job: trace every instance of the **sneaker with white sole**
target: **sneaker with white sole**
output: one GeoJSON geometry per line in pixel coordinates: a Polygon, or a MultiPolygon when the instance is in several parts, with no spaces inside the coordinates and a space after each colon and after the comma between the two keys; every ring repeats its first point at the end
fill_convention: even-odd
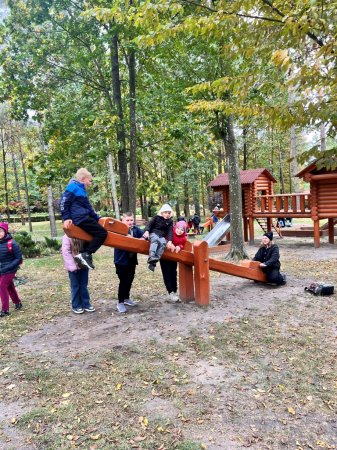
{"type": "Polygon", "coordinates": [[[85,252],[83,253],[79,253],[78,255],[74,256],[74,258],[77,263],[90,269],[94,269],[95,267],[93,264],[92,259],[92,255],[89,253],[85,252]]]}
{"type": "Polygon", "coordinates": [[[84,311],[89,312],[95,312],[95,308],[91,305],[89,306],[85,308],[84,307],[84,311]]]}
{"type": "Polygon", "coordinates": [[[80,314],[84,313],[84,312],[83,308],[79,307],[80,308],[72,308],[72,311],[76,314],[80,314]]]}
{"type": "Polygon", "coordinates": [[[180,302],[180,299],[176,292],[171,292],[168,297],[167,301],[171,303],[176,303],[180,302]]]}
{"type": "Polygon", "coordinates": [[[125,305],[133,307],[138,306],[138,304],[134,301],[131,299],[125,299],[124,302],[125,305]]]}
{"type": "Polygon", "coordinates": [[[119,313],[125,313],[127,312],[126,305],[125,307],[124,303],[118,303],[117,305],[117,309],[119,313]]]}

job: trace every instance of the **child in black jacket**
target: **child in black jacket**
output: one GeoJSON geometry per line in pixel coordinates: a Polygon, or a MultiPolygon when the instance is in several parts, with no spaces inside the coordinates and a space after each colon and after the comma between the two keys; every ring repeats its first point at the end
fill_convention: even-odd
{"type": "MultiPolygon", "coordinates": [[[[130,292],[135,274],[136,266],[138,262],[136,253],[131,252],[119,249],[116,248],[114,252],[114,261],[117,275],[119,279],[118,298],[117,310],[121,313],[126,313],[127,309],[125,305],[132,307],[138,305],[130,297],[130,292]]],[[[134,216],[131,212],[123,213],[122,222],[127,224],[129,227],[129,235],[136,238],[142,238],[143,232],[140,228],[134,225],[134,216]]]]}
{"type": "Polygon", "coordinates": [[[166,246],[170,247],[172,245],[173,233],[173,218],[172,220],[173,210],[169,204],[164,204],[159,211],[159,213],[151,219],[147,225],[146,224],[145,231],[143,237],[150,240],[150,249],[148,261],[148,268],[153,271],[155,270],[156,264],[161,257],[164,251],[166,246]]]}

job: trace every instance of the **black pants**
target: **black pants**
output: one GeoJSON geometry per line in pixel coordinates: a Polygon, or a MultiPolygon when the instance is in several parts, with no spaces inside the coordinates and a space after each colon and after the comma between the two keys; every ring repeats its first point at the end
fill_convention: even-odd
{"type": "Polygon", "coordinates": [[[118,291],[118,297],[119,303],[124,303],[124,299],[125,300],[130,298],[130,292],[134,278],[135,274],[136,265],[132,264],[133,265],[127,265],[115,264],[116,269],[116,273],[120,281],[118,291]]]}
{"type": "Polygon", "coordinates": [[[78,224],[78,227],[82,229],[94,237],[90,242],[86,243],[84,247],[84,251],[91,254],[96,252],[101,246],[104,242],[107,236],[107,231],[93,218],[89,217],[78,224]]]}
{"type": "Polygon", "coordinates": [[[270,283],[274,283],[280,285],[284,284],[284,280],[278,268],[271,268],[267,270],[262,270],[265,272],[267,279],[268,282],[270,283]]]}
{"type": "Polygon", "coordinates": [[[160,259],[160,264],[164,282],[166,288],[169,294],[170,293],[172,292],[176,293],[177,291],[177,263],[176,261],[172,261],[160,259]]]}

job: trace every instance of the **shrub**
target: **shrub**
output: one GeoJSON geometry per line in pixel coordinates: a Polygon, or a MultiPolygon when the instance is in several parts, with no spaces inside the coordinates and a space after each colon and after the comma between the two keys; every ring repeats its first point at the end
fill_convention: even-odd
{"type": "Polygon", "coordinates": [[[15,239],[18,243],[20,246],[22,253],[25,258],[30,258],[38,256],[40,256],[41,252],[41,251],[39,247],[36,242],[32,240],[30,234],[24,231],[20,231],[15,234],[15,239]]]}
{"type": "Polygon", "coordinates": [[[44,238],[46,243],[46,246],[50,249],[56,251],[54,252],[58,252],[59,251],[61,247],[61,243],[57,239],[49,238],[45,236],[44,238]]]}

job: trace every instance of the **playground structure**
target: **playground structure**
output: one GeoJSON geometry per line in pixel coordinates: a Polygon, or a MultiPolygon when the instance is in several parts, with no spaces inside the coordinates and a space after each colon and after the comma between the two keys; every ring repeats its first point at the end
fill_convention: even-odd
{"type": "MultiPolygon", "coordinates": [[[[239,264],[231,263],[217,260],[209,257],[208,242],[198,240],[193,243],[187,242],[183,250],[178,253],[173,253],[166,249],[162,258],[179,262],[179,290],[181,301],[195,301],[198,305],[205,306],[209,305],[210,301],[210,270],[231,275],[258,281],[266,282],[266,277],[260,268],[258,261],[243,261],[239,264]]],[[[149,254],[149,242],[144,240],[134,238],[128,235],[128,229],[127,225],[115,219],[109,218],[102,218],[98,221],[109,233],[103,245],[137,253],[149,254]]],[[[92,237],[74,224],[69,227],[63,231],[70,237],[90,241],[92,237]]]]}
{"type": "MultiPolygon", "coordinates": [[[[337,217],[337,169],[331,171],[324,168],[319,169],[315,161],[299,172],[296,176],[310,183],[310,191],[304,193],[274,194],[273,189],[276,180],[268,170],[261,168],[257,169],[240,171],[240,178],[242,189],[243,226],[245,242],[254,243],[254,220],[256,220],[264,231],[274,231],[281,236],[281,232],[278,226],[278,218],[310,218],[314,222],[311,234],[314,238],[314,247],[320,247],[320,237],[326,229],[329,237],[329,243],[334,243],[334,227],[337,217]],[[328,221],[320,229],[320,223],[324,219],[328,221]]],[[[223,198],[223,211],[220,211],[220,217],[228,213],[230,209],[229,190],[229,175],[225,173],[217,176],[209,185],[214,191],[222,192],[223,198]]],[[[306,230],[295,230],[283,232],[283,234],[299,236],[307,236],[310,231],[305,226],[306,230]]]]}

